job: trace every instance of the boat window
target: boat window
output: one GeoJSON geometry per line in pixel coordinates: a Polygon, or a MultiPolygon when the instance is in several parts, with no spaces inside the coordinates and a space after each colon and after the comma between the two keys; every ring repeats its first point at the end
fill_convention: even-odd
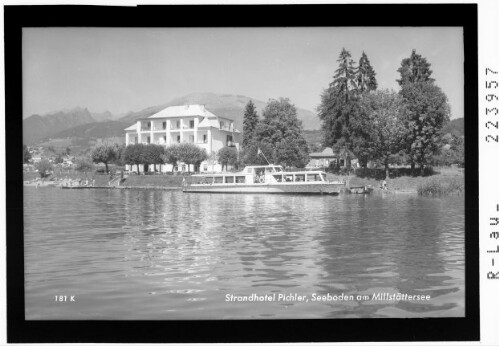
{"type": "Polygon", "coordinates": [[[247,172],[249,173],[253,173],[253,168],[247,168],[247,172]]]}
{"type": "Polygon", "coordinates": [[[321,181],[320,175],[318,174],[307,174],[306,177],[306,181],[321,181]]]}
{"type": "Polygon", "coordinates": [[[291,174],[286,174],[282,177],[284,177],[284,181],[287,182],[293,182],[293,175],[291,174]]]}
{"type": "Polygon", "coordinates": [[[282,182],[283,176],[284,175],[278,174],[274,174],[273,176],[276,181],[278,182],[282,182]]]}
{"type": "Polygon", "coordinates": [[[236,183],[245,183],[245,176],[237,176],[236,179],[236,183]]]}
{"type": "Polygon", "coordinates": [[[266,173],[270,173],[274,172],[274,169],[272,167],[269,167],[265,168],[265,170],[266,173]]]}
{"type": "Polygon", "coordinates": [[[322,173],[319,175],[321,175],[322,181],[326,181],[326,174],[322,173]]]}
{"type": "Polygon", "coordinates": [[[226,176],[225,179],[225,183],[234,183],[234,177],[232,176],[226,176]]]}
{"type": "Polygon", "coordinates": [[[214,177],[214,183],[221,183],[219,184],[223,183],[223,177],[214,177]]]}
{"type": "Polygon", "coordinates": [[[295,182],[301,182],[305,181],[305,174],[296,174],[295,177],[295,182]]]}
{"type": "Polygon", "coordinates": [[[283,171],[281,167],[275,167],[275,171],[278,172],[282,172],[283,171]]]}

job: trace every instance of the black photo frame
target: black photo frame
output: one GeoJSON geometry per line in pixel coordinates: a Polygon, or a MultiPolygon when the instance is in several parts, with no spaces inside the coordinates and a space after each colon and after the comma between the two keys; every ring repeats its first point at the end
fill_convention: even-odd
{"type": "Polygon", "coordinates": [[[25,343],[98,342],[112,343],[207,342],[295,342],[428,341],[475,341],[480,339],[478,224],[478,67],[477,18],[478,4],[431,4],[349,5],[345,4],[299,5],[182,5],[125,7],[105,6],[4,6],[5,44],[5,121],[6,131],[7,263],[7,342],[25,343]],[[454,26],[463,28],[465,83],[465,145],[466,149],[465,254],[466,261],[465,278],[465,318],[451,318],[268,320],[158,321],[25,321],[23,233],[22,128],[22,29],[26,27],[182,27],[186,25],[197,27],[229,27],[344,26],[431,27],[454,26]],[[187,15],[195,19],[188,23],[183,20],[187,15]]]}

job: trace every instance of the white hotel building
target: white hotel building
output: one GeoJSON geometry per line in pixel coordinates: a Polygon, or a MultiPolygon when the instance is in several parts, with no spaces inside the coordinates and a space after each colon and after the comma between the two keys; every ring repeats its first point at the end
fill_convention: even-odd
{"type": "MultiPolygon", "coordinates": [[[[206,150],[208,155],[215,154],[223,147],[235,147],[238,151],[241,133],[233,126],[233,120],[217,116],[207,110],[204,105],[185,105],[183,106],[175,106],[166,108],[147,118],[137,120],[137,123],[125,129],[126,135],[126,145],[141,143],[146,144],[155,144],[167,146],[178,143],[192,143],[206,150]]],[[[201,163],[200,170],[207,172],[217,172],[221,171],[221,165],[215,160],[210,159],[201,163]]],[[[168,164],[160,166],[162,172],[172,171],[172,166],[168,164]]],[[[187,171],[187,165],[179,163],[178,171],[187,171]]],[[[191,164],[190,171],[192,172],[194,168],[191,164]]],[[[132,168],[136,171],[136,165],[132,168]]]]}

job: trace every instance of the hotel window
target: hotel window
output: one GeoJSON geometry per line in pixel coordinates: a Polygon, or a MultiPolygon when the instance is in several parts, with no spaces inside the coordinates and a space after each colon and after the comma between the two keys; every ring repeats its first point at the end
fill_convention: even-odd
{"type": "Polygon", "coordinates": [[[180,135],[177,135],[177,143],[180,143],[181,139],[180,135]]]}
{"type": "Polygon", "coordinates": [[[232,135],[227,135],[227,146],[233,146],[233,139],[232,135]]]}
{"type": "Polygon", "coordinates": [[[147,136],[147,144],[150,144],[151,143],[151,139],[150,136],[147,136]]]}
{"type": "Polygon", "coordinates": [[[194,135],[189,135],[189,143],[194,143],[194,135]]]}
{"type": "Polygon", "coordinates": [[[189,122],[189,126],[192,130],[194,127],[194,122],[195,124],[194,120],[190,120],[189,122]]]}
{"type": "Polygon", "coordinates": [[[207,143],[207,136],[205,133],[203,136],[203,143],[207,143]]]}
{"type": "Polygon", "coordinates": [[[164,135],[163,138],[164,143],[166,143],[167,139],[166,135],[165,137],[164,135]]]}
{"type": "Polygon", "coordinates": [[[223,129],[224,125],[224,122],[222,121],[220,121],[220,129],[223,129]]]}
{"type": "Polygon", "coordinates": [[[166,121],[162,123],[163,127],[163,131],[164,130],[166,129],[166,125],[167,125],[166,121]]]}
{"type": "Polygon", "coordinates": [[[150,129],[151,127],[151,122],[147,122],[147,128],[150,129]]]}
{"type": "Polygon", "coordinates": [[[206,172],[208,169],[207,165],[203,165],[203,170],[206,172]]]}
{"type": "Polygon", "coordinates": [[[174,129],[180,129],[180,122],[178,119],[175,123],[175,125],[174,129]]]}

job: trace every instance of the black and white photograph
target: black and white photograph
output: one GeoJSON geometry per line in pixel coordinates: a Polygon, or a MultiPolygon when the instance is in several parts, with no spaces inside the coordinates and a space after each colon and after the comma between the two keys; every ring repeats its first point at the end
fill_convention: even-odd
{"type": "Polygon", "coordinates": [[[26,315],[28,319],[132,319],[259,318],[464,317],[464,179],[463,44],[461,28],[157,28],[28,28],[23,31],[23,119],[25,202],[26,315]]]}
{"type": "Polygon", "coordinates": [[[465,142],[466,117],[474,116],[465,107],[465,34],[463,26],[392,26],[332,25],[218,26],[195,27],[186,9],[185,26],[24,26],[22,34],[22,126],[22,238],[24,281],[24,317],[26,321],[316,321],[414,320],[427,321],[471,317],[467,294],[467,218],[465,142]]]}

